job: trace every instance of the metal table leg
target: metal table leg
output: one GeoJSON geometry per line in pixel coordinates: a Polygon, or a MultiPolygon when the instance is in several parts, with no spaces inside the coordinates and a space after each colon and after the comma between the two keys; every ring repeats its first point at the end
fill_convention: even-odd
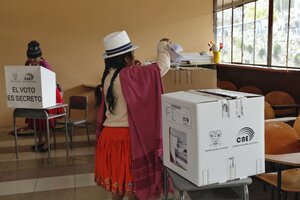
{"type": "Polygon", "coordinates": [[[280,200],[281,200],[281,177],[282,179],[281,169],[279,169],[278,173],[277,177],[278,175],[277,180],[277,199],[280,200]]]}
{"type": "Polygon", "coordinates": [[[184,191],[181,191],[180,189],[179,193],[180,197],[180,200],[184,200],[184,191]]]}
{"type": "Polygon", "coordinates": [[[244,200],[249,200],[249,193],[248,186],[246,185],[243,186],[243,191],[244,195],[242,196],[244,196],[244,200]]]}
{"type": "MultiPolygon", "coordinates": [[[[46,122],[47,128],[47,132],[48,146],[48,161],[51,162],[51,158],[50,147],[50,136],[49,125],[49,121],[47,117],[46,122]]],[[[45,112],[46,116],[48,116],[47,112],[46,114],[45,112]]]]}
{"type": "MultiPolygon", "coordinates": [[[[68,131],[67,118],[65,114],[64,118],[65,122],[65,130],[66,144],[66,150],[67,156],[69,156],[68,147],[69,149],[68,145],[69,147],[68,143],[69,145],[68,136],[68,131]]],[[[66,109],[64,108],[65,113],[66,113],[66,109]]]]}
{"type": "Polygon", "coordinates": [[[164,199],[167,200],[168,200],[168,173],[166,169],[164,167],[164,199]]]}
{"type": "Polygon", "coordinates": [[[37,152],[38,151],[37,148],[37,139],[36,126],[36,119],[33,119],[34,127],[34,139],[35,151],[37,152]]]}
{"type": "Polygon", "coordinates": [[[14,116],[13,120],[14,132],[15,145],[16,159],[18,159],[18,150],[17,135],[16,123],[16,119],[14,116]]]}

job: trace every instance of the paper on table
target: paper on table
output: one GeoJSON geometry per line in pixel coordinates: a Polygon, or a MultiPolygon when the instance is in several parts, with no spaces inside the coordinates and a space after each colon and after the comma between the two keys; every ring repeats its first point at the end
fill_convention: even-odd
{"type": "Polygon", "coordinates": [[[170,43],[168,45],[167,51],[169,52],[170,56],[170,60],[174,63],[186,62],[193,63],[211,63],[212,61],[212,56],[205,52],[200,52],[202,53],[196,52],[183,52],[182,53],[183,49],[180,44],[170,43]]]}
{"type": "Polygon", "coordinates": [[[168,43],[168,47],[174,51],[178,53],[179,52],[183,51],[183,49],[181,45],[173,43],[168,43]]]}
{"type": "Polygon", "coordinates": [[[181,61],[199,62],[204,61],[202,62],[207,62],[207,63],[211,62],[212,56],[205,53],[202,53],[202,56],[200,53],[196,52],[181,52],[180,55],[182,56],[182,60],[181,61]]]}
{"type": "Polygon", "coordinates": [[[167,51],[169,52],[171,61],[174,62],[181,62],[181,61],[183,58],[184,57],[180,55],[179,52],[183,50],[181,46],[179,44],[169,43],[168,46],[167,51]]]}

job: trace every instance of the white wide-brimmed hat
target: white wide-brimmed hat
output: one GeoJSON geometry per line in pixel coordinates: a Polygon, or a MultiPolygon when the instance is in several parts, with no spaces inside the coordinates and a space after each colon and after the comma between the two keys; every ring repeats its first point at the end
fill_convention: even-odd
{"type": "Polygon", "coordinates": [[[103,55],[104,58],[108,58],[124,54],[125,53],[132,51],[138,48],[138,46],[134,46],[131,42],[125,30],[120,32],[114,32],[104,37],[103,41],[105,50],[106,51],[103,55]]]}

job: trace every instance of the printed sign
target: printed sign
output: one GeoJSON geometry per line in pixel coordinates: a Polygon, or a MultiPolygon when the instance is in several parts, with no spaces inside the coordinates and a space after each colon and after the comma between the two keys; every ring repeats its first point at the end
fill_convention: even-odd
{"type": "Polygon", "coordinates": [[[179,125],[191,128],[191,115],[190,110],[184,107],[175,105],[168,104],[165,108],[166,110],[165,118],[179,125]]]}
{"type": "Polygon", "coordinates": [[[43,108],[47,107],[54,106],[56,102],[56,96],[55,87],[56,89],[55,73],[45,68],[38,66],[5,66],[6,93],[7,103],[8,107],[25,108],[43,108]]]}

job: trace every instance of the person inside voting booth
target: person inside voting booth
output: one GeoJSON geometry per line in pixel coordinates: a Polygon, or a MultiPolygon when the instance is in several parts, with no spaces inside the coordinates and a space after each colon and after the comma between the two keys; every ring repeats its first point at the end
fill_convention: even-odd
{"type": "MultiPolygon", "coordinates": [[[[36,66],[38,65],[43,67],[49,70],[53,71],[52,68],[46,61],[42,56],[42,52],[40,46],[40,44],[36,41],[34,40],[28,43],[28,48],[26,53],[27,57],[27,59],[25,63],[26,66],[36,66]]],[[[47,130],[46,120],[36,119],[35,121],[37,134],[38,136],[37,151],[40,152],[47,152],[48,150],[48,141],[46,132],[47,130]]],[[[63,99],[61,94],[58,87],[57,89],[56,87],[56,103],[63,103],[63,99]]],[[[62,108],[58,109],[54,109],[48,110],[49,114],[56,114],[64,112],[62,108]]],[[[28,125],[29,128],[34,129],[34,123],[33,119],[26,119],[25,121],[28,125]]],[[[55,123],[55,119],[50,119],[49,122],[49,129],[54,128],[55,123]]],[[[35,145],[33,145],[32,147],[31,145],[31,150],[35,151],[35,145]]]]}
{"type": "Polygon", "coordinates": [[[164,39],[159,42],[157,52],[157,62],[149,65],[145,65],[137,66],[134,57],[134,50],[138,48],[131,43],[126,31],[112,33],[104,37],[103,41],[106,52],[103,55],[105,62],[105,68],[100,85],[97,89],[99,107],[98,114],[96,136],[97,134],[95,164],[95,181],[98,185],[111,192],[113,200],[123,199],[124,195],[128,195],[128,199],[156,199],[163,192],[163,166],[161,158],[162,154],[161,111],[161,95],[163,91],[161,77],[166,74],[170,67],[170,56],[167,50],[168,40],[164,39]]]}

